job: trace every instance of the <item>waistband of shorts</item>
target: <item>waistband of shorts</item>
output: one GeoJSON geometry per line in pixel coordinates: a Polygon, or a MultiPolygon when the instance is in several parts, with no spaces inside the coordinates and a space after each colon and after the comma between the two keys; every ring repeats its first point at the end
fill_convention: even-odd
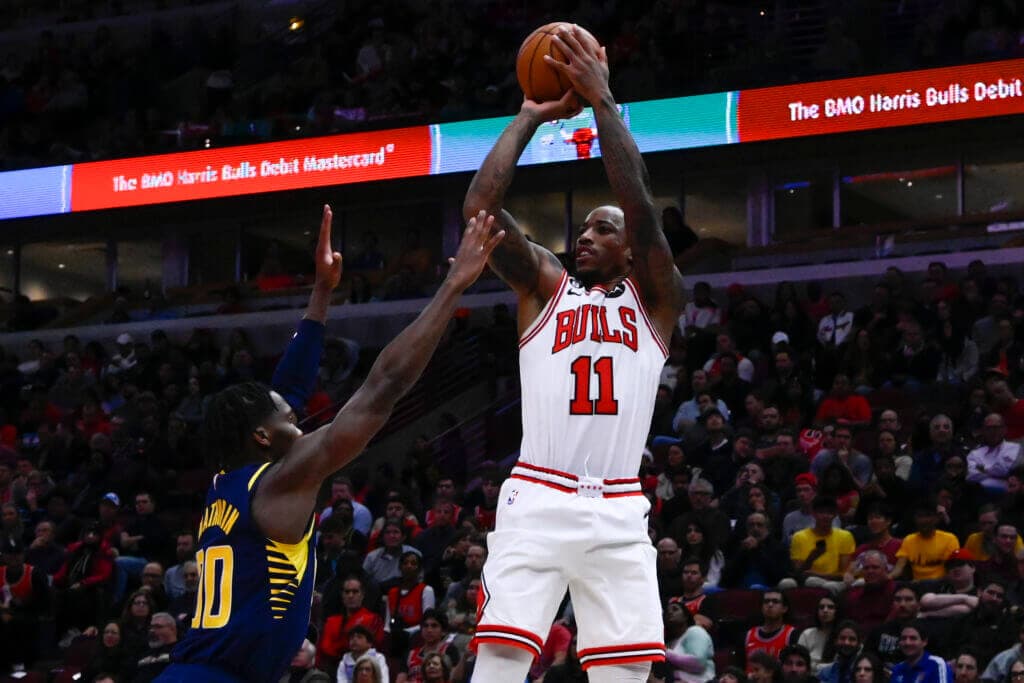
{"type": "Polygon", "coordinates": [[[615,498],[631,496],[643,496],[639,478],[607,479],[600,479],[584,477],[519,461],[512,469],[511,478],[523,480],[542,485],[567,494],[588,495],[584,492],[589,488],[593,497],[615,498]]]}

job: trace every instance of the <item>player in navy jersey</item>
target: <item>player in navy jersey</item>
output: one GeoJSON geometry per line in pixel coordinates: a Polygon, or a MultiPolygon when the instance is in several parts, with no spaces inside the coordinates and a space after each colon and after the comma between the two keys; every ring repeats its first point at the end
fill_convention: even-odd
{"type": "MultiPolygon", "coordinates": [[[[173,664],[156,680],[162,683],[198,681],[245,683],[278,681],[307,634],[314,576],[313,515],[316,496],[325,478],[354,459],[389,417],[394,405],[418,379],[442,336],[464,290],[476,280],[504,232],[491,233],[493,218],[482,212],[470,220],[444,283],[414,321],[383,349],[362,386],[329,424],[306,435],[296,426],[294,412],[279,394],[256,382],[227,387],[213,399],[204,422],[204,444],[222,471],[213,478],[200,524],[196,560],[201,573],[195,613],[191,627],[172,655],[173,664]]],[[[341,255],[330,250],[331,212],[325,205],[316,254],[316,280],[306,317],[322,320],[341,275],[341,255]]]]}

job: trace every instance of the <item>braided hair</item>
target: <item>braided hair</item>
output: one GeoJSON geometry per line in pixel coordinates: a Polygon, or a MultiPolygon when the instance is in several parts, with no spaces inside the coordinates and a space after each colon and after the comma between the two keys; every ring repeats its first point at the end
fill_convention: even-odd
{"type": "Polygon", "coordinates": [[[252,434],[276,408],[267,387],[258,382],[247,382],[230,386],[216,394],[208,407],[202,428],[202,441],[208,463],[220,469],[230,469],[245,463],[252,434]]]}

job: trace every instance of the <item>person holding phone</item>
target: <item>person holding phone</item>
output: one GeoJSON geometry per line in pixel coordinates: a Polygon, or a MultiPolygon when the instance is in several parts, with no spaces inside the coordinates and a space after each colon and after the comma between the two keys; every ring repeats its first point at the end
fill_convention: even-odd
{"type": "MultiPolygon", "coordinates": [[[[827,588],[834,596],[845,588],[843,576],[849,566],[855,547],[855,542],[851,532],[831,526],[839,508],[834,498],[818,497],[811,503],[815,523],[813,527],[799,531],[793,536],[790,547],[790,556],[795,576],[806,586],[827,588]]],[[[781,588],[794,587],[797,582],[792,579],[785,579],[780,584],[781,588]]]]}

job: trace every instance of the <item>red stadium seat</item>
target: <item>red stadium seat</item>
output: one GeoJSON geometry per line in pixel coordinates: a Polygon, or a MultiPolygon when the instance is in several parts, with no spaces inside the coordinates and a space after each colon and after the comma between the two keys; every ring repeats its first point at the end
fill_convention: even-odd
{"type": "Polygon", "coordinates": [[[761,619],[761,608],[762,592],[757,590],[739,589],[731,589],[708,595],[704,604],[706,612],[713,621],[716,642],[723,647],[741,648],[747,630],[761,619]]]}
{"type": "Polygon", "coordinates": [[[814,625],[817,608],[817,604],[821,598],[830,594],[827,589],[816,587],[800,587],[787,590],[785,594],[790,604],[788,616],[788,622],[799,628],[804,628],[814,625]]]}
{"type": "Polygon", "coordinates": [[[66,667],[81,667],[88,663],[93,657],[99,641],[97,637],[79,636],[73,640],[64,654],[63,661],[66,667]]]}

